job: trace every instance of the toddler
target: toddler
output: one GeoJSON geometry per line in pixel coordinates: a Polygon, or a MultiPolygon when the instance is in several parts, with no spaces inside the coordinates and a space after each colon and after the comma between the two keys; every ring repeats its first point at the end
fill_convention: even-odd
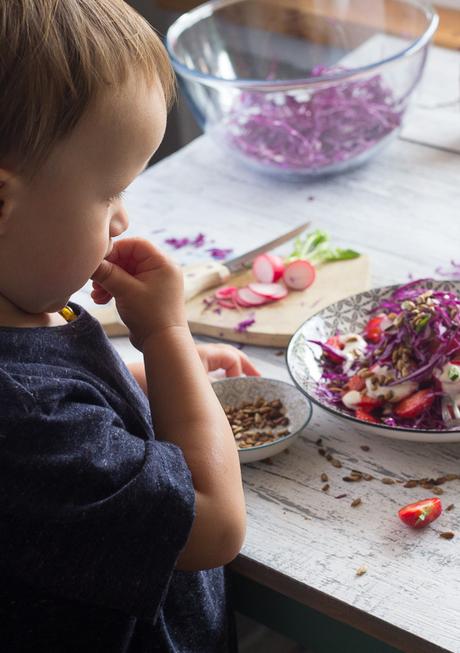
{"type": "Polygon", "coordinates": [[[229,375],[258,373],[244,354],[229,345],[195,346],[186,323],[181,270],[149,241],[133,238],[112,241],[126,230],[128,222],[120,194],[145,166],[163,138],[167,110],[174,93],[174,79],[164,47],[146,22],[122,0],[2,0],[0,7],[0,619],[0,652],[66,653],[210,653],[236,650],[222,567],[237,555],[245,534],[245,509],[238,458],[232,431],[208,380],[207,371],[223,367],[229,375]],[[127,369],[98,324],[84,309],[67,300],[91,277],[94,301],[100,305],[114,298],[134,345],[143,352],[144,364],[127,369]]]}

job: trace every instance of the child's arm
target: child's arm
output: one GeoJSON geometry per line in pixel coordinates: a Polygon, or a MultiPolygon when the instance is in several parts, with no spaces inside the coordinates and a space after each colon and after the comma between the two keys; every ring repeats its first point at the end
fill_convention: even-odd
{"type": "MultiPolygon", "coordinates": [[[[201,344],[196,346],[199,355],[204,367],[207,372],[211,372],[220,369],[225,370],[225,375],[230,377],[245,374],[249,376],[259,376],[260,374],[248,357],[242,351],[231,345],[220,343],[214,343],[212,344],[201,344]]],[[[145,366],[143,362],[131,362],[126,365],[146,396],[148,393],[145,370],[145,366]]]]}
{"type": "Polygon", "coordinates": [[[93,275],[94,285],[93,298],[96,303],[105,303],[114,295],[120,315],[128,326],[133,344],[143,351],[150,404],[157,438],[180,446],[191,472],[195,493],[195,518],[188,541],[178,560],[178,569],[195,570],[219,566],[232,560],[241,548],[245,530],[245,507],[238,456],[230,426],[210,384],[187,325],[183,296],[183,283],[181,270],[147,241],[139,239],[127,239],[116,242],[112,252],[93,275]]]}

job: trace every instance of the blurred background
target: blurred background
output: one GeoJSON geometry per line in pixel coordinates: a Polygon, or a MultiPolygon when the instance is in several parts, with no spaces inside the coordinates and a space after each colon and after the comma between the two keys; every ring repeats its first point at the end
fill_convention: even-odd
{"type": "MultiPolygon", "coordinates": [[[[164,140],[158,151],[152,159],[151,164],[174,152],[188,143],[202,133],[186,104],[185,99],[179,91],[177,103],[170,113],[167,129],[164,140]]],[[[163,38],[169,27],[180,15],[201,4],[200,0],[126,0],[145,17],[163,38]]],[[[440,25],[434,40],[436,44],[460,49],[460,20],[458,12],[460,11],[460,0],[437,0],[434,4],[440,15],[440,25]]],[[[372,0],[369,0],[369,8],[372,4],[372,0]]]]}

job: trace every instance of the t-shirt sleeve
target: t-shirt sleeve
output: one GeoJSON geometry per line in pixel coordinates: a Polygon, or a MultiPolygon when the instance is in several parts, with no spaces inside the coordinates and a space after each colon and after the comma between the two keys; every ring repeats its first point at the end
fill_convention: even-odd
{"type": "Polygon", "coordinates": [[[187,540],[194,517],[194,491],[189,470],[180,449],[174,445],[128,432],[118,415],[102,402],[91,402],[82,390],[63,400],[65,393],[37,404],[34,395],[19,386],[14,389],[15,398],[21,400],[22,410],[0,410],[0,523],[0,565],[7,565],[8,573],[40,590],[66,598],[120,610],[143,619],[154,619],[164,599],[177,559],[187,540]]]}

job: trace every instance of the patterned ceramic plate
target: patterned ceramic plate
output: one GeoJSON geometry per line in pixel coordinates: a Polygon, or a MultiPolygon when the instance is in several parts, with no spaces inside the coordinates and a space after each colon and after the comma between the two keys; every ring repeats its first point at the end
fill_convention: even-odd
{"type": "MultiPolygon", "coordinates": [[[[374,424],[362,421],[332,405],[326,403],[318,391],[318,382],[322,375],[322,349],[318,346],[307,341],[311,339],[324,341],[338,331],[344,333],[356,332],[361,333],[372,311],[399,286],[387,286],[360,293],[337,302],[327,307],[303,323],[290,340],[287,351],[287,364],[291,377],[302,392],[323,409],[349,421],[351,427],[363,432],[384,436],[395,439],[423,442],[460,442],[460,430],[439,431],[393,427],[382,424],[374,424]]],[[[428,280],[423,284],[426,288],[445,291],[452,291],[460,295],[460,281],[444,281],[428,280]]]]}
{"type": "Polygon", "coordinates": [[[308,398],[291,384],[283,381],[261,377],[232,377],[213,382],[213,388],[219,400],[222,405],[238,406],[245,402],[252,402],[261,397],[269,401],[280,399],[286,408],[286,415],[289,419],[289,434],[268,443],[238,450],[241,463],[248,463],[274,456],[290,445],[308,423],[312,413],[312,405],[308,398]]]}

